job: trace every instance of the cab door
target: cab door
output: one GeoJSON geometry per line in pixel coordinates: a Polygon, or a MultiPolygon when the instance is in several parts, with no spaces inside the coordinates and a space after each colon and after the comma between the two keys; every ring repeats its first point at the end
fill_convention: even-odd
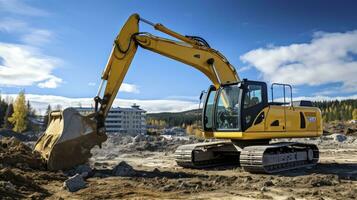
{"type": "Polygon", "coordinates": [[[244,131],[253,125],[254,120],[256,124],[265,122],[264,121],[264,120],[266,113],[262,112],[262,111],[267,105],[267,87],[265,83],[264,82],[252,81],[247,81],[245,80],[243,84],[244,90],[243,89],[242,108],[242,127],[243,131],[244,131]]]}

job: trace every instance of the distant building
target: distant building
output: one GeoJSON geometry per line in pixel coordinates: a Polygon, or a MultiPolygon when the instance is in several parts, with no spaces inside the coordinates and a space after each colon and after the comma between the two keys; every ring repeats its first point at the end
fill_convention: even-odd
{"type": "MultiPolygon", "coordinates": [[[[111,108],[109,112],[105,122],[106,132],[109,133],[125,133],[133,135],[142,134],[146,134],[146,111],[140,108],[139,105],[134,104],[129,108],[115,107],[117,108],[111,108]]],[[[93,112],[94,110],[93,108],[85,107],[75,107],[82,115],[87,115],[93,112]]]]}

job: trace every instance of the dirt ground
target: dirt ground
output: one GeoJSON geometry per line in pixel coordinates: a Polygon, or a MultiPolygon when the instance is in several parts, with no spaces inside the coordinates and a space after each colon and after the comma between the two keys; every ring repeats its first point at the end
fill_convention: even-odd
{"type": "Polygon", "coordinates": [[[180,139],[150,138],[130,138],[118,137],[110,138],[102,149],[96,149],[92,151],[94,155],[89,164],[93,170],[90,177],[86,179],[86,187],[82,189],[72,193],[63,188],[63,183],[68,177],[66,172],[46,172],[42,163],[38,161],[38,155],[31,153],[31,149],[14,139],[2,139],[0,143],[0,199],[19,199],[23,198],[34,199],[280,199],[284,200],[303,199],[357,199],[357,137],[349,135],[342,141],[337,140],[335,135],[328,135],[314,140],[302,139],[303,141],[318,144],[321,152],[319,165],[309,169],[303,169],[272,175],[252,174],[245,172],[238,166],[227,166],[202,170],[186,169],[176,166],[173,155],[173,149],[180,144],[195,142],[195,140],[180,139]],[[117,176],[113,175],[113,168],[122,161],[133,167],[130,174],[117,176]]]}

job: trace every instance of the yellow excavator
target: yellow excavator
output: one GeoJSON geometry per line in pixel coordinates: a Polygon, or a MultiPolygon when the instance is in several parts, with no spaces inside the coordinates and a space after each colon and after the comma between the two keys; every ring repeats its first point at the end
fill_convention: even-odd
{"type": "Polygon", "coordinates": [[[102,81],[97,95],[94,99],[95,105],[94,112],[87,116],[83,116],[73,108],[68,108],[61,111],[54,111],[49,114],[49,125],[34,147],[46,161],[49,170],[69,169],[79,164],[85,163],[91,156],[90,150],[96,145],[100,145],[107,140],[105,125],[105,120],[138,47],[146,49],[194,67],[205,75],[211,80],[212,84],[204,96],[202,114],[202,134],[205,138],[226,139],[216,141],[185,145],[179,146],[175,153],[175,157],[177,164],[183,167],[200,168],[228,163],[237,162],[247,171],[257,173],[273,173],[315,165],[320,157],[317,145],[293,142],[272,142],[273,139],[282,138],[319,137],[322,133],[322,127],[321,112],[308,101],[301,101],[293,102],[291,86],[286,84],[272,84],[271,89],[272,100],[268,103],[267,85],[263,82],[240,79],[235,69],[223,55],[211,47],[203,38],[195,36],[184,36],[167,28],[161,24],[155,24],[141,17],[137,14],[132,14],[124,25],[116,38],[108,61],[101,77],[102,81]],[[139,32],[139,21],[152,26],[157,30],[170,36],[176,40],[154,36],[148,32],[139,32]],[[274,87],[282,87],[284,92],[284,102],[274,102],[274,87]],[[286,89],[290,89],[290,100],[288,103],[285,94],[286,89]],[[105,91],[101,90],[105,85],[105,91]]]}

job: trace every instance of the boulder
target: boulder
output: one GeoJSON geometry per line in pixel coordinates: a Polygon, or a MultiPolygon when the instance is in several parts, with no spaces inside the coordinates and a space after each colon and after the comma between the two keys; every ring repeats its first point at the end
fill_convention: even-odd
{"type": "Polygon", "coordinates": [[[332,137],[334,141],[341,142],[345,141],[347,138],[345,135],[339,134],[333,134],[329,137],[332,137]]]}
{"type": "Polygon", "coordinates": [[[71,192],[75,192],[86,187],[86,182],[84,180],[82,175],[78,174],[75,175],[69,178],[64,182],[63,187],[69,191],[71,192]]]}
{"type": "Polygon", "coordinates": [[[112,173],[115,176],[132,176],[136,174],[136,172],[133,168],[133,167],[128,164],[124,161],[123,161],[118,164],[118,165],[113,168],[112,173]]]}

